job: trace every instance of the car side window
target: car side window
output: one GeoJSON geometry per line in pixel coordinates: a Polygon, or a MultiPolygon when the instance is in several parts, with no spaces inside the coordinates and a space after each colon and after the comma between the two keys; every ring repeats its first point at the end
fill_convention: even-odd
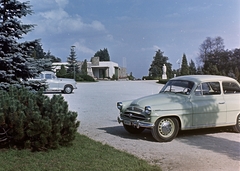
{"type": "Polygon", "coordinates": [[[201,96],[202,95],[202,91],[201,84],[200,85],[199,84],[194,92],[196,96],[201,96]]]}
{"type": "Polygon", "coordinates": [[[195,91],[195,95],[197,96],[206,95],[214,95],[221,94],[220,85],[220,83],[218,82],[203,82],[205,83],[200,83],[202,84],[198,85],[195,91]]]}
{"type": "Polygon", "coordinates": [[[240,89],[239,85],[235,84],[237,83],[231,82],[224,82],[222,83],[223,89],[224,94],[231,94],[240,93],[240,89]]]}
{"type": "Polygon", "coordinates": [[[45,74],[45,78],[48,79],[52,79],[52,74],[45,74]]]}

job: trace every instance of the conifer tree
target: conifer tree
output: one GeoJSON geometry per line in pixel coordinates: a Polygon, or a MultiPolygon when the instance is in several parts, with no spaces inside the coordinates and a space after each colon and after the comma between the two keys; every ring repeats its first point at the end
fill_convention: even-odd
{"type": "Polygon", "coordinates": [[[81,75],[87,75],[87,60],[85,59],[81,67],[81,75]]]}
{"type": "Polygon", "coordinates": [[[192,59],[189,64],[189,73],[190,75],[194,75],[197,74],[197,70],[194,62],[193,61],[192,59]]]}
{"type": "Polygon", "coordinates": [[[30,53],[38,41],[39,40],[30,41],[26,41],[22,43],[18,42],[23,36],[33,29],[34,25],[24,24],[19,20],[29,14],[32,14],[32,11],[28,2],[20,2],[16,0],[0,0],[0,89],[8,89],[10,85],[18,86],[23,83],[22,80],[26,80],[28,78],[36,76],[41,68],[41,63],[40,63],[32,58],[30,53]]]}
{"type": "Polygon", "coordinates": [[[102,51],[101,49],[95,53],[94,57],[99,57],[99,61],[110,61],[110,56],[108,52],[107,48],[104,48],[102,51]]]}
{"type": "Polygon", "coordinates": [[[67,65],[68,67],[67,72],[70,73],[74,73],[72,72],[78,73],[79,71],[79,66],[77,64],[77,59],[75,49],[74,51],[75,46],[71,46],[70,53],[69,57],[67,59],[68,65],[67,65]]]}
{"type": "Polygon", "coordinates": [[[187,55],[183,54],[181,68],[180,74],[183,75],[189,75],[189,68],[186,56],[187,55]]]}
{"type": "Polygon", "coordinates": [[[163,73],[162,69],[164,64],[166,65],[167,69],[167,75],[170,79],[172,76],[172,70],[171,68],[172,66],[173,65],[168,62],[166,61],[168,61],[168,57],[164,56],[163,55],[164,52],[163,52],[159,49],[156,53],[154,57],[153,56],[153,60],[151,66],[149,70],[149,76],[153,78],[153,79],[157,79],[161,78],[161,77],[163,73]]]}

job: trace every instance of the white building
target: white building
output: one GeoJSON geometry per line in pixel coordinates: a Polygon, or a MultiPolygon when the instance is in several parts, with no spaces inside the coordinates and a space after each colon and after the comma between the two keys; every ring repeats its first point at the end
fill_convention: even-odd
{"type": "MultiPolygon", "coordinates": [[[[93,78],[98,79],[113,78],[114,75],[115,77],[116,78],[125,78],[127,77],[126,68],[120,68],[117,63],[109,61],[99,61],[99,57],[92,57],[91,62],[87,62],[87,71],[88,75],[92,76],[93,78]]],[[[63,62],[61,63],[54,63],[53,62],[52,67],[54,71],[61,69],[61,65],[64,65],[66,68],[68,64],[67,62],[63,62]]],[[[78,62],[78,65],[81,69],[83,62],[78,62]]]]}
{"type": "Polygon", "coordinates": [[[59,62],[57,63],[52,63],[52,69],[55,73],[57,70],[60,70],[62,65],[67,69],[68,62],[59,62]]]}
{"type": "Polygon", "coordinates": [[[108,61],[99,61],[99,57],[92,57],[91,62],[88,62],[88,74],[98,79],[111,78],[112,78],[114,74],[117,79],[119,76],[118,72],[119,68],[118,64],[114,62],[108,61]]]}

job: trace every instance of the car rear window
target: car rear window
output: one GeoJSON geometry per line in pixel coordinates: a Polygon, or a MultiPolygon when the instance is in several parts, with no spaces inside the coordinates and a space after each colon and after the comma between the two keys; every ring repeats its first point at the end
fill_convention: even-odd
{"type": "Polygon", "coordinates": [[[229,94],[240,93],[240,89],[239,85],[233,82],[224,82],[222,83],[224,94],[229,94]]]}

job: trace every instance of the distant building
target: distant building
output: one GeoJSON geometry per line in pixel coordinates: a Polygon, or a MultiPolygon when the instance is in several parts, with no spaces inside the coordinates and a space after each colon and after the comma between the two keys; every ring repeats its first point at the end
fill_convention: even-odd
{"type": "MultiPolygon", "coordinates": [[[[88,75],[92,76],[93,78],[98,79],[113,78],[114,75],[115,77],[116,78],[127,78],[127,75],[126,68],[123,68],[119,67],[117,63],[109,61],[99,61],[99,57],[92,57],[91,60],[91,62],[87,62],[87,71],[88,75]]],[[[52,67],[55,72],[60,69],[61,69],[61,65],[63,65],[67,68],[68,63],[67,62],[63,62],[61,63],[52,63],[52,67]]],[[[80,70],[83,63],[84,62],[78,62],[78,66],[80,67],[80,70]]]]}
{"type": "Polygon", "coordinates": [[[52,69],[55,73],[57,70],[60,70],[62,65],[67,69],[68,67],[67,68],[68,62],[59,62],[57,63],[52,63],[52,69]]]}
{"type": "Polygon", "coordinates": [[[99,61],[99,57],[92,57],[91,60],[91,62],[88,62],[88,74],[92,76],[97,79],[112,78],[115,74],[115,78],[127,77],[126,70],[125,68],[124,70],[119,67],[117,63],[109,61],[99,61]]]}

